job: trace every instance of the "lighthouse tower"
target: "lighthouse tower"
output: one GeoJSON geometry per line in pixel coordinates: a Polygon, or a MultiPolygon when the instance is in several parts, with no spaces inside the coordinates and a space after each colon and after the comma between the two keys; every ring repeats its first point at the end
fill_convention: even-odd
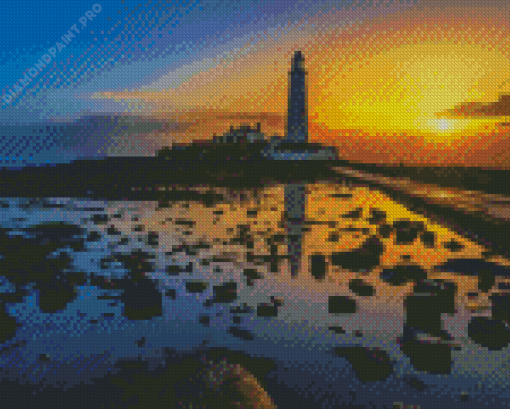
{"type": "Polygon", "coordinates": [[[289,74],[289,93],[287,119],[287,129],[286,142],[298,142],[302,143],[308,141],[308,108],[307,106],[306,73],[304,65],[304,57],[301,51],[296,51],[292,60],[291,70],[289,74]]]}

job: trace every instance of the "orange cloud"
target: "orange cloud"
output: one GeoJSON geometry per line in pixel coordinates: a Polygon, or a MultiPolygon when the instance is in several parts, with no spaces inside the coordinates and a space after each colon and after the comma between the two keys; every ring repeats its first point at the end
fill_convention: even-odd
{"type": "Polygon", "coordinates": [[[487,104],[472,102],[462,103],[451,109],[438,113],[437,116],[440,117],[474,118],[481,117],[489,117],[510,116],[510,95],[501,95],[497,101],[487,104]]]}

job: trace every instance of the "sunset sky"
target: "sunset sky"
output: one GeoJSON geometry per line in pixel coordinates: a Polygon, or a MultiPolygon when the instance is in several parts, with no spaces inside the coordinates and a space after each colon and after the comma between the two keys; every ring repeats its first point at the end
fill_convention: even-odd
{"type": "MultiPolygon", "coordinates": [[[[309,139],[337,146],[342,157],[362,162],[483,166],[510,166],[510,102],[503,97],[510,94],[510,5],[504,0],[397,1],[313,2],[256,0],[229,2],[217,0],[139,3],[125,0],[102,5],[102,10],[74,40],[9,104],[4,104],[0,113],[1,124],[72,120],[84,115],[134,115],[187,124],[152,134],[163,145],[224,133],[230,125],[262,121],[262,131],[269,135],[284,134],[288,74],[292,52],[303,50],[308,76],[309,139]]],[[[21,40],[14,32],[24,32],[22,27],[4,26],[1,30],[11,30],[11,48],[4,49],[2,62],[2,95],[8,95],[23,75],[94,3],[77,2],[70,5],[48,0],[45,19],[26,20],[45,34],[21,40]],[[57,19],[59,23],[47,33],[44,27],[52,27],[57,19]],[[49,13],[52,6],[59,11],[49,13]]],[[[9,10],[1,19],[13,19],[20,10],[9,10]]]]}

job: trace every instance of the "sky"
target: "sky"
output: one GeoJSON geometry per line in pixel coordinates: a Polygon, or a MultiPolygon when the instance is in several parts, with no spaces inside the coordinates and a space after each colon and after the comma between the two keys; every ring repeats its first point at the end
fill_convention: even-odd
{"type": "Polygon", "coordinates": [[[308,92],[309,140],[338,147],[341,158],[369,163],[510,167],[510,101],[504,97],[510,93],[510,5],[504,0],[442,0],[381,0],[315,1],[281,0],[188,0],[172,1],[152,0],[95,2],[50,0],[42,2],[22,1],[8,3],[0,18],[3,49],[0,53],[0,166],[20,166],[35,162],[57,162],[79,157],[122,155],[151,155],[162,146],[208,138],[227,131],[230,125],[261,123],[263,133],[284,135],[288,73],[293,52],[300,49],[305,57],[308,92]],[[133,130],[128,118],[135,118],[143,129],[133,130]]]}

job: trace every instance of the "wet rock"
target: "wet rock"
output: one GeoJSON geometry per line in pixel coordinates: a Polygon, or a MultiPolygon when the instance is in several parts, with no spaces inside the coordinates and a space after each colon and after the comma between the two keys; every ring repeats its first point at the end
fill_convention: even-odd
{"type": "Polygon", "coordinates": [[[360,218],[362,214],[362,207],[359,207],[347,213],[342,215],[341,217],[344,218],[356,220],[360,218]]]}
{"type": "Polygon", "coordinates": [[[152,231],[148,233],[147,240],[147,244],[150,246],[158,246],[159,244],[159,236],[156,232],[152,232],[152,231]]]}
{"type": "Polygon", "coordinates": [[[404,340],[401,346],[402,352],[410,358],[411,363],[415,368],[416,370],[428,372],[432,374],[451,374],[452,360],[451,354],[452,352],[450,345],[432,343],[428,344],[424,343],[420,343],[412,340],[404,340]]]}
{"type": "Polygon", "coordinates": [[[242,320],[242,317],[238,316],[234,316],[232,319],[232,322],[235,324],[241,324],[242,320]]]}
{"type": "Polygon", "coordinates": [[[456,240],[455,239],[451,239],[450,241],[444,244],[444,247],[452,252],[457,252],[463,249],[464,247],[463,245],[456,240]]]}
{"type": "Polygon", "coordinates": [[[141,224],[137,224],[139,225],[135,225],[133,229],[134,232],[143,232],[145,230],[145,226],[141,224]]]}
{"type": "Polygon", "coordinates": [[[3,343],[13,338],[16,334],[17,329],[22,325],[17,323],[16,318],[8,314],[6,305],[4,303],[0,303],[0,343],[3,343]]]}
{"type": "Polygon", "coordinates": [[[476,343],[491,350],[500,350],[507,347],[510,342],[510,328],[506,322],[500,320],[496,320],[488,317],[472,317],[468,325],[468,335],[471,340],[476,343]]]}
{"type": "Polygon", "coordinates": [[[101,240],[101,234],[96,231],[91,231],[87,236],[87,241],[90,242],[96,242],[101,240]]]}
{"type": "Polygon", "coordinates": [[[349,281],[349,289],[354,293],[359,296],[372,296],[376,293],[374,287],[364,282],[363,280],[359,279],[354,279],[349,281]]]}
{"type": "Polygon", "coordinates": [[[393,223],[393,229],[396,233],[395,240],[395,245],[409,245],[413,243],[421,232],[425,231],[424,223],[419,221],[414,221],[402,219],[400,220],[395,220],[393,223]]]}
{"type": "Polygon", "coordinates": [[[129,244],[129,239],[128,237],[124,237],[116,244],[121,245],[125,245],[129,244]]]}
{"type": "Polygon", "coordinates": [[[492,306],[492,318],[496,320],[500,320],[506,322],[510,324],[510,294],[500,293],[493,293],[489,298],[491,302],[492,306]]]}
{"type": "Polygon", "coordinates": [[[42,312],[47,313],[54,313],[64,311],[69,303],[75,300],[77,296],[77,291],[73,285],[66,280],[61,280],[53,279],[48,282],[37,282],[36,287],[39,291],[39,306],[42,312]]]}
{"type": "Polygon", "coordinates": [[[256,269],[244,269],[243,271],[243,275],[246,277],[248,286],[252,286],[253,284],[253,280],[263,279],[263,275],[259,273],[256,269]]]}
{"type": "Polygon", "coordinates": [[[155,283],[147,279],[143,280],[132,281],[128,279],[123,279],[122,287],[123,291],[120,297],[121,301],[124,305],[122,311],[124,316],[131,320],[148,320],[154,317],[162,315],[162,298],[161,294],[157,289],[155,283]]]}
{"type": "Polygon", "coordinates": [[[210,324],[210,317],[206,315],[203,315],[199,316],[199,323],[205,327],[208,327],[210,324]]]}
{"type": "Polygon", "coordinates": [[[484,292],[488,292],[495,284],[495,279],[497,276],[510,277],[510,268],[480,259],[452,259],[441,265],[435,267],[436,271],[455,273],[470,276],[478,276],[478,281],[479,289],[484,292]]]}
{"type": "Polygon", "coordinates": [[[409,376],[404,376],[403,380],[412,388],[420,392],[422,392],[427,389],[427,385],[422,381],[420,379],[413,375],[407,375],[409,376]]]}
{"type": "Polygon", "coordinates": [[[368,220],[369,223],[372,224],[379,225],[386,222],[386,218],[387,218],[386,212],[376,208],[372,208],[370,212],[370,216],[368,220]]]}
{"type": "Polygon", "coordinates": [[[260,317],[277,317],[278,313],[278,306],[273,304],[268,304],[264,303],[262,304],[258,304],[257,307],[257,316],[260,317]]]}
{"type": "Polygon", "coordinates": [[[425,300],[426,299],[427,305],[433,305],[435,310],[445,313],[455,313],[455,296],[457,292],[457,287],[455,283],[437,279],[434,280],[430,279],[423,279],[416,282],[413,292],[413,296],[418,296],[425,300]]]}
{"type": "Polygon", "coordinates": [[[106,224],[110,219],[108,215],[106,214],[94,214],[91,219],[93,222],[93,223],[97,225],[102,224],[106,224]]]}
{"type": "Polygon", "coordinates": [[[110,225],[110,227],[108,227],[106,231],[108,235],[114,236],[116,235],[120,235],[122,234],[120,230],[117,229],[114,225],[110,225]]]}
{"type": "Polygon", "coordinates": [[[405,264],[403,265],[398,265],[390,269],[384,269],[380,274],[380,278],[393,286],[399,286],[407,284],[408,282],[421,280],[427,278],[427,272],[418,265],[412,264],[405,264]]]}
{"type": "Polygon", "coordinates": [[[129,272],[128,275],[131,280],[137,280],[145,278],[143,273],[154,272],[155,268],[155,264],[154,262],[155,256],[141,250],[137,249],[129,254],[121,253],[117,253],[113,255],[113,260],[117,261],[123,264],[123,267],[129,272]]]}
{"type": "Polygon", "coordinates": [[[192,273],[193,271],[193,264],[194,263],[190,262],[185,266],[177,265],[171,265],[167,266],[165,270],[168,275],[173,276],[177,276],[181,274],[182,273],[192,273]]]}
{"type": "Polygon", "coordinates": [[[38,361],[41,362],[49,362],[51,360],[51,356],[48,354],[39,354],[38,357],[38,361]]]}
{"type": "Polygon", "coordinates": [[[167,289],[166,291],[165,289],[164,295],[173,299],[174,301],[176,298],[176,290],[174,289],[167,289]]]}
{"type": "Polygon", "coordinates": [[[143,337],[139,340],[135,341],[135,343],[136,343],[138,347],[144,347],[146,344],[146,339],[147,338],[143,337]]]}
{"type": "Polygon", "coordinates": [[[347,332],[340,326],[329,326],[328,328],[329,330],[334,332],[338,334],[344,334],[347,332]]]}
{"type": "Polygon", "coordinates": [[[237,306],[230,309],[230,312],[234,314],[251,314],[253,311],[254,310],[245,303],[243,303],[243,306],[237,306]]]}
{"type": "Polygon", "coordinates": [[[498,284],[498,289],[501,290],[510,290],[510,283],[506,282],[501,282],[499,283],[498,284]]]}
{"type": "Polygon", "coordinates": [[[411,260],[411,256],[409,255],[402,255],[401,258],[403,261],[409,261],[411,260]]]}
{"type": "Polygon", "coordinates": [[[327,264],[325,255],[317,254],[310,256],[310,261],[311,275],[317,280],[323,280],[325,277],[327,264]]]}
{"type": "Polygon", "coordinates": [[[340,313],[347,313],[351,314],[357,312],[356,300],[353,299],[347,296],[328,296],[328,312],[333,314],[340,313]]]}
{"type": "Polygon", "coordinates": [[[364,382],[384,381],[386,379],[394,372],[393,363],[388,354],[383,350],[360,347],[338,347],[334,349],[336,355],[347,358],[359,379],[364,382]]]}
{"type": "Polygon", "coordinates": [[[379,265],[381,256],[384,250],[384,244],[376,237],[370,237],[358,248],[349,252],[336,252],[332,253],[331,258],[332,264],[354,272],[367,272],[379,265]]]}
{"type": "Polygon", "coordinates": [[[230,282],[217,286],[213,286],[213,303],[229,303],[234,302],[237,298],[237,282],[230,282]]]}
{"type": "Polygon", "coordinates": [[[338,242],[340,237],[338,233],[334,232],[330,233],[327,239],[328,242],[338,242]]]}
{"type": "Polygon", "coordinates": [[[377,235],[378,237],[383,238],[389,238],[393,230],[393,228],[388,224],[381,224],[378,228],[377,235]]]}
{"type": "Polygon", "coordinates": [[[248,330],[239,328],[237,327],[231,326],[228,331],[231,334],[235,337],[246,341],[250,341],[255,339],[255,338],[252,332],[248,330]]]}
{"type": "Polygon", "coordinates": [[[186,288],[187,292],[192,293],[201,293],[205,291],[208,287],[208,283],[206,282],[186,282],[186,288]]]}
{"type": "Polygon", "coordinates": [[[461,401],[463,402],[467,402],[469,398],[469,393],[466,391],[462,391],[460,395],[461,397],[461,401]]]}
{"type": "Polygon", "coordinates": [[[420,236],[420,238],[424,246],[428,248],[434,248],[435,244],[435,233],[430,231],[424,231],[420,236]]]}
{"type": "Polygon", "coordinates": [[[247,210],[247,217],[257,217],[258,211],[256,210],[247,210]]]}

